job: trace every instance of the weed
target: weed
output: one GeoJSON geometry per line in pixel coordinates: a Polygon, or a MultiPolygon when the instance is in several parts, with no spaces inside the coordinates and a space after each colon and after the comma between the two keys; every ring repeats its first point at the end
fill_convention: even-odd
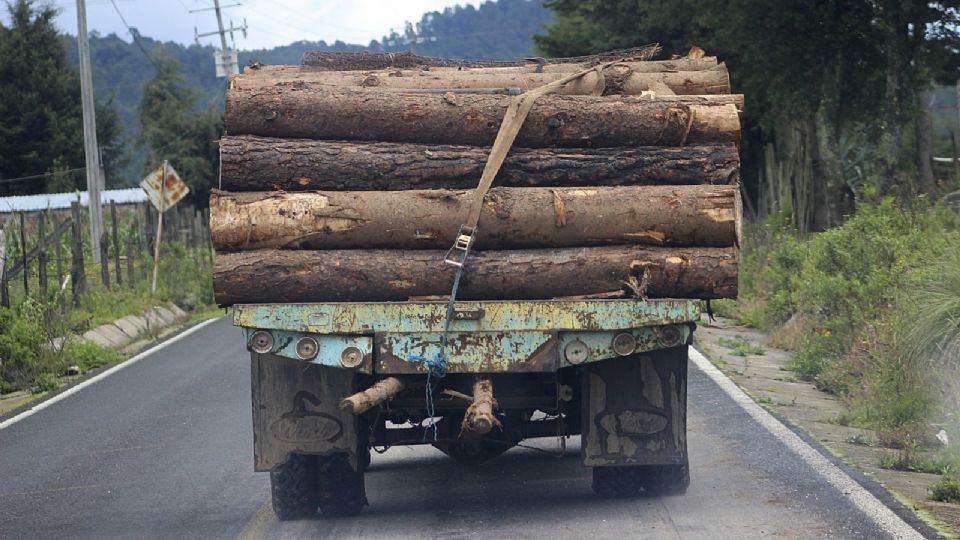
{"type": "Polygon", "coordinates": [[[850,444],[862,446],[873,446],[873,442],[869,438],[863,434],[857,434],[846,439],[846,442],[850,444]]]}
{"type": "Polygon", "coordinates": [[[731,350],[731,354],[744,357],[751,355],[763,355],[766,351],[763,347],[757,344],[753,343],[738,335],[734,339],[726,338],[721,338],[717,341],[720,345],[731,350]]]}
{"type": "Polygon", "coordinates": [[[938,481],[931,486],[931,500],[950,503],[960,503],[960,478],[952,474],[942,476],[938,481]]]}

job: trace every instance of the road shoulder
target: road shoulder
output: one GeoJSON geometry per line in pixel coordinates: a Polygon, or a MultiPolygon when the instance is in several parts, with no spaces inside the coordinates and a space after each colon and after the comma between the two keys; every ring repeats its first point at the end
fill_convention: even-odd
{"type": "Polygon", "coordinates": [[[929,486],[938,479],[937,475],[889,470],[879,467],[881,456],[896,451],[877,446],[877,435],[870,430],[840,424],[847,412],[845,404],[834,396],[818,390],[813,384],[799,380],[788,368],[791,357],[790,353],[770,346],[768,336],[761,331],[735,325],[730,321],[721,319],[714,322],[702,321],[696,333],[697,347],[717,368],[757,403],[807,439],[814,441],[837,459],[862,473],[858,479],[879,486],[888,493],[887,498],[892,498],[911,510],[917,517],[944,536],[957,538],[960,531],[960,505],[939,503],[929,500],[929,486]]]}

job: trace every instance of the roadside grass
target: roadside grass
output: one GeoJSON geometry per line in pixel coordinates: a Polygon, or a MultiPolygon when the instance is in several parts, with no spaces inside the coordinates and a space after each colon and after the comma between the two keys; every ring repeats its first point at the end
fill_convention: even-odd
{"type": "MultiPolygon", "coordinates": [[[[149,278],[152,268],[148,259],[134,269],[136,279],[134,285],[130,285],[125,266],[122,286],[112,282],[109,290],[103,286],[100,276],[100,267],[89,262],[85,266],[87,290],[80,298],[78,306],[70,306],[70,286],[53,288],[44,293],[32,289],[24,298],[22,284],[11,283],[11,297],[21,300],[10,308],[0,308],[0,394],[21,390],[44,392],[58,387],[69,369],[74,368],[82,373],[119,360],[120,352],[82,340],[78,336],[90,329],[128,315],[140,315],[156,304],[171,301],[190,311],[209,312],[213,306],[212,279],[208,255],[201,249],[188,249],[179,244],[163,244],[157,290],[153,295],[150,290],[149,278]]],[[[111,269],[111,281],[116,277],[111,269]]]]}
{"type": "Polygon", "coordinates": [[[732,339],[728,338],[719,338],[718,343],[722,346],[731,350],[731,354],[738,356],[745,357],[749,355],[762,355],[766,352],[765,348],[746,339],[739,335],[732,339]]]}
{"type": "Polygon", "coordinates": [[[960,476],[953,474],[942,476],[931,488],[931,500],[948,503],[960,503],[960,476]]]}
{"type": "MultiPolygon", "coordinates": [[[[919,201],[916,205],[897,203],[887,198],[876,204],[863,204],[844,225],[816,235],[802,236],[791,230],[784,215],[774,215],[765,222],[748,226],[742,253],[740,299],[713,304],[717,312],[742,324],[768,330],[773,345],[794,351],[791,368],[801,379],[814,382],[818,388],[840,396],[850,407],[842,423],[877,430],[886,440],[883,445],[907,446],[922,433],[927,439],[932,435],[930,423],[940,424],[955,432],[960,428],[960,216],[953,210],[919,201]]],[[[908,459],[903,466],[916,466],[908,459]]],[[[738,350],[732,341],[726,347],[738,350]]]]}

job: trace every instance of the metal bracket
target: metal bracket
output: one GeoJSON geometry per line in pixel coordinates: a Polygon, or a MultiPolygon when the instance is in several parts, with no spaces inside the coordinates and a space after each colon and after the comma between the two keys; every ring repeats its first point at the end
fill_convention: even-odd
{"type": "Polygon", "coordinates": [[[459,230],[454,244],[446,254],[444,260],[446,264],[456,267],[462,267],[464,262],[475,239],[476,227],[471,227],[466,225],[462,225],[459,230]]]}

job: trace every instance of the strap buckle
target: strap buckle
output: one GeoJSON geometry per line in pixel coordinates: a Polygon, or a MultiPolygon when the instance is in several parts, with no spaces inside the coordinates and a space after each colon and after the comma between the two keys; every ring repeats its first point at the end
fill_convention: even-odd
{"type": "Polygon", "coordinates": [[[475,239],[476,227],[472,227],[465,225],[461,225],[453,246],[447,252],[444,259],[444,263],[456,267],[462,267],[464,262],[475,239]]]}

